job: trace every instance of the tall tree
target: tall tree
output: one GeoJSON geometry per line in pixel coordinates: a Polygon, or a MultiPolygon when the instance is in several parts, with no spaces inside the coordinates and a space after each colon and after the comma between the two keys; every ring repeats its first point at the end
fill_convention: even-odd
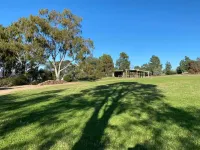
{"type": "Polygon", "coordinates": [[[158,57],[154,55],[153,55],[150,60],[149,65],[150,70],[153,76],[154,75],[160,75],[162,72],[162,65],[160,61],[159,57],[158,57]]]}
{"type": "Polygon", "coordinates": [[[130,64],[129,57],[125,52],[121,52],[123,53],[120,53],[120,57],[119,58],[116,62],[116,65],[117,69],[121,70],[130,69],[130,64]]]}
{"type": "Polygon", "coordinates": [[[74,63],[78,63],[79,61],[83,59],[87,56],[91,54],[91,48],[93,48],[93,42],[89,39],[84,39],[81,35],[82,31],[81,30],[81,22],[83,20],[79,17],[71,13],[72,12],[66,9],[62,12],[50,11],[47,9],[43,9],[39,11],[39,15],[37,16],[30,16],[30,20],[34,23],[36,28],[37,28],[37,33],[35,33],[35,37],[40,43],[45,50],[45,53],[49,61],[53,66],[54,67],[55,75],[57,80],[61,80],[60,79],[61,72],[74,63]],[[62,67],[62,63],[66,60],[70,61],[70,63],[66,66],[62,67]]]}
{"type": "MultiPolygon", "coordinates": [[[[11,58],[8,56],[12,56],[12,68],[14,68],[15,73],[24,73],[28,71],[29,69],[33,69],[33,65],[37,62],[37,58],[39,58],[42,60],[41,55],[37,57],[39,53],[43,55],[43,52],[41,52],[42,46],[38,46],[37,38],[35,37],[36,29],[29,19],[25,18],[22,18],[12,24],[6,28],[4,28],[4,38],[0,43],[0,48],[3,49],[1,52],[6,53],[6,59],[11,58]]],[[[39,67],[39,65],[38,64],[35,68],[39,67]]],[[[0,39],[2,39],[1,35],[0,39]]]]}
{"type": "Polygon", "coordinates": [[[15,56],[15,54],[11,49],[13,45],[12,42],[9,41],[10,39],[8,32],[8,29],[0,25],[0,66],[2,74],[3,77],[7,77],[7,76],[11,75],[12,71],[13,67],[14,69],[14,64],[16,63],[15,56]]]}
{"type": "Polygon", "coordinates": [[[189,70],[189,62],[192,60],[187,56],[186,55],[184,59],[180,61],[180,68],[182,72],[188,72],[189,70]]]}
{"type": "Polygon", "coordinates": [[[102,71],[104,75],[104,76],[109,77],[107,76],[112,76],[113,71],[114,69],[114,65],[113,60],[111,56],[106,54],[104,54],[98,59],[100,60],[100,64],[102,69],[102,71]]]}
{"type": "Polygon", "coordinates": [[[170,75],[172,70],[171,71],[172,68],[171,63],[167,61],[165,65],[165,73],[166,75],[170,75]]]}

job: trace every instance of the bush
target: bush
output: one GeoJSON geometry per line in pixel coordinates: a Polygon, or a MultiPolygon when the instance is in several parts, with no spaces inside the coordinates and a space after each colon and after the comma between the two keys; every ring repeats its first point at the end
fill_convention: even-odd
{"type": "Polygon", "coordinates": [[[182,74],[182,71],[180,67],[181,66],[177,67],[176,71],[178,75],[179,74],[182,74]]]}
{"type": "Polygon", "coordinates": [[[5,86],[12,86],[21,85],[25,85],[29,83],[28,78],[24,75],[20,75],[20,76],[5,78],[0,80],[0,87],[5,86]]]}
{"type": "Polygon", "coordinates": [[[63,81],[72,82],[73,80],[73,79],[71,75],[65,75],[63,79],[65,80],[63,81]]]}
{"type": "Polygon", "coordinates": [[[42,81],[43,82],[47,80],[53,80],[54,79],[53,74],[51,71],[45,70],[44,69],[40,69],[39,71],[39,75],[42,81]]]}
{"type": "Polygon", "coordinates": [[[167,75],[173,75],[177,74],[177,72],[172,70],[171,71],[167,71],[166,74],[167,75]]]}

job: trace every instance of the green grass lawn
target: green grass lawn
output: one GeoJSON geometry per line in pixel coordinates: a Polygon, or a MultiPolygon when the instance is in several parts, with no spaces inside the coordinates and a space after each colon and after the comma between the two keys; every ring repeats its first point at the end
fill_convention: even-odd
{"type": "Polygon", "coordinates": [[[115,79],[111,78],[105,79],[95,82],[84,82],[72,85],[60,85],[34,90],[21,91],[8,95],[0,96],[0,149],[21,149],[31,149],[35,150],[42,149],[59,149],[88,150],[92,149],[96,150],[101,149],[146,149],[171,150],[187,149],[189,150],[200,149],[200,76],[169,76],[165,77],[134,79],[115,79]]]}

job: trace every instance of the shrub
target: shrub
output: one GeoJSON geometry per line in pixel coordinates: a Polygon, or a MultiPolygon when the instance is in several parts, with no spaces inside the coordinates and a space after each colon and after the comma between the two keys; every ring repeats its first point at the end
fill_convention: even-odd
{"type": "Polygon", "coordinates": [[[5,78],[0,80],[0,87],[4,86],[8,86],[23,85],[30,83],[29,82],[26,76],[24,75],[20,75],[20,76],[5,78]]]}
{"type": "Polygon", "coordinates": [[[21,76],[14,77],[13,80],[13,85],[25,85],[29,83],[29,82],[28,78],[24,75],[19,75],[21,76]]]}
{"type": "Polygon", "coordinates": [[[176,67],[178,68],[176,70],[177,74],[182,74],[182,71],[180,67],[176,67]]]}
{"type": "Polygon", "coordinates": [[[39,75],[41,79],[43,82],[47,80],[53,80],[54,78],[53,77],[53,73],[51,71],[40,69],[39,71],[39,75]]]}
{"type": "Polygon", "coordinates": [[[177,72],[172,70],[171,71],[167,71],[166,74],[167,75],[173,75],[177,74],[177,72]]]}
{"type": "Polygon", "coordinates": [[[63,80],[69,82],[73,81],[73,79],[71,75],[65,75],[63,79],[65,79],[63,80]]]}

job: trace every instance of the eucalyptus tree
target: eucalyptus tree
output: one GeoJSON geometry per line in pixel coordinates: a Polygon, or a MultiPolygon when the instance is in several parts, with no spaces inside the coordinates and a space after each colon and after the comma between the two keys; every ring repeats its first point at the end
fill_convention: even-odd
{"type": "Polygon", "coordinates": [[[17,60],[17,64],[20,71],[20,73],[24,73],[28,72],[30,68],[38,68],[41,63],[45,63],[46,57],[45,59],[44,50],[44,42],[41,36],[39,36],[37,26],[34,22],[29,19],[31,18],[21,18],[16,22],[12,23],[8,28],[9,39],[9,43],[11,43],[11,48],[12,50],[15,54],[17,60]]]}
{"type": "Polygon", "coordinates": [[[11,49],[12,45],[13,44],[9,42],[9,40],[8,29],[4,27],[1,24],[0,27],[0,67],[3,77],[9,76],[12,72],[13,66],[14,68],[15,60],[15,54],[11,49]]]}
{"type": "Polygon", "coordinates": [[[47,58],[54,68],[55,74],[57,80],[60,80],[60,76],[62,71],[64,70],[72,64],[77,63],[85,58],[89,55],[91,54],[91,49],[93,49],[93,42],[89,39],[84,39],[81,35],[82,32],[81,27],[81,23],[82,19],[79,17],[71,13],[72,12],[66,9],[62,12],[50,11],[47,9],[43,9],[39,11],[39,15],[37,16],[30,16],[30,21],[35,24],[36,29],[37,33],[33,35],[37,39],[44,49],[44,53],[47,58]],[[70,62],[65,66],[62,65],[62,63],[67,60],[70,62]]]}

